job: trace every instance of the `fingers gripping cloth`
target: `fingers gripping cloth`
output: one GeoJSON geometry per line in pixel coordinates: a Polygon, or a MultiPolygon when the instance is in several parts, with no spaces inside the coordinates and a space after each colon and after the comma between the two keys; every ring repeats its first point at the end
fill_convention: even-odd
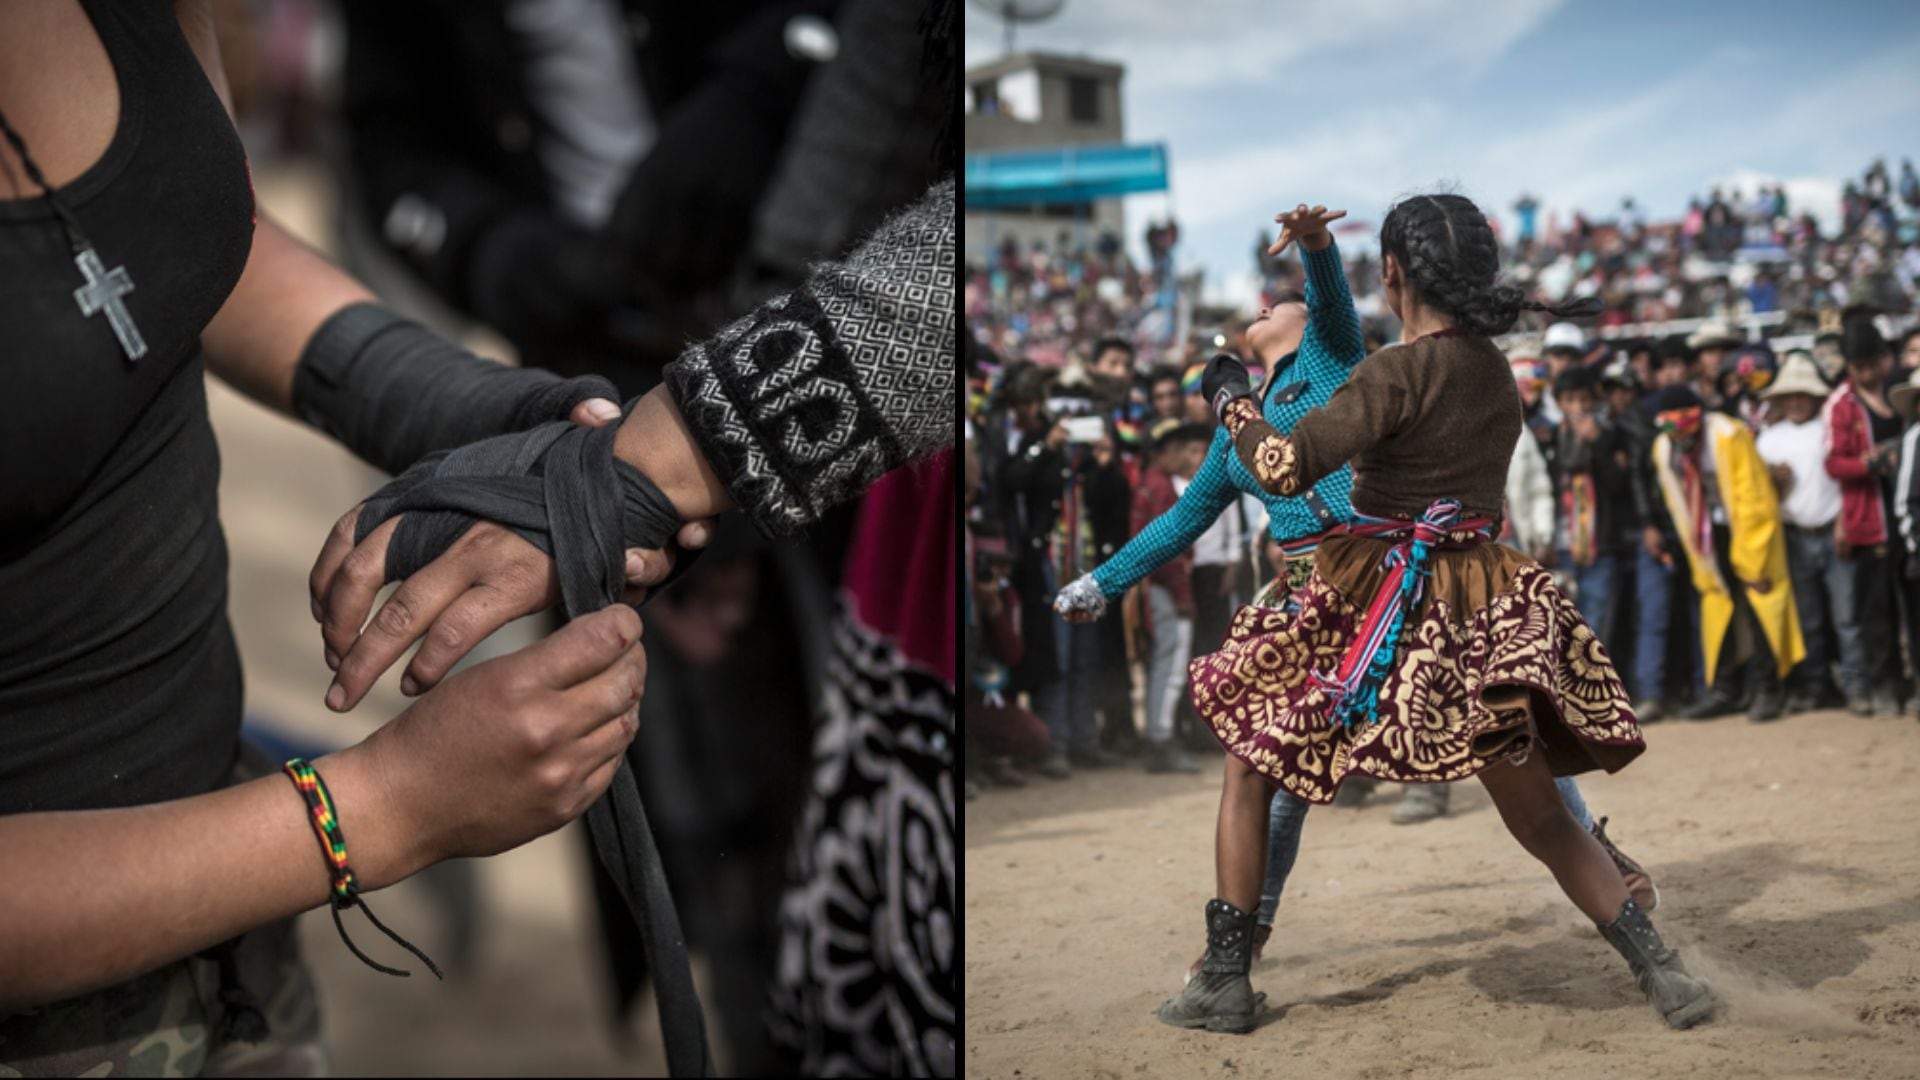
{"type": "MultiPolygon", "coordinates": [[[[408,576],[437,557],[481,517],[509,527],[553,557],[568,617],[577,617],[616,603],[624,587],[624,548],[665,549],[682,522],[658,486],[612,455],[618,424],[586,429],[563,421],[429,455],[366,501],[356,524],[356,543],[387,519],[403,514],[388,548],[386,577],[389,581],[408,576]]],[[[587,811],[587,823],[597,853],[634,915],[658,993],[658,1005],[670,1072],[676,1076],[711,1075],[703,1013],[693,985],[684,937],[630,766],[623,760],[607,792],[587,811]]],[[[693,561],[685,552],[676,561],[675,576],[693,561]]]]}

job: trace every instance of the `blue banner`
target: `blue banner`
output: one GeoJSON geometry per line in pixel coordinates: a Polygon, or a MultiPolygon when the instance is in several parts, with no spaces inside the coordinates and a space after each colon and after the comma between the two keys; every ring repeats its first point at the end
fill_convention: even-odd
{"type": "Polygon", "coordinates": [[[965,204],[968,209],[1018,208],[1040,204],[1071,205],[1133,193],[1163,191],[1167,188],[1167,154],[1163,143],[1131,145],[1081,146],[967,155],[965,166],[965,204]]]}

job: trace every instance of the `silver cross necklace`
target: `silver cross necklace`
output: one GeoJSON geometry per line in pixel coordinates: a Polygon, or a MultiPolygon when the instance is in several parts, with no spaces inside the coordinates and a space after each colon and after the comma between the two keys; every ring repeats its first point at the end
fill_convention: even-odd
{"type": "Polygon", "coordinates": [[[57,197],[35,161],[28,153],[23,139],[0,111],[0,130],[22,161],[30,178],[42,189],[45,199],[53,210],[74,254],[74,261],[85,283],[72,292],[83,318],[103,313],[130,363],[146,354],[147,347],[122,299],[134,289],[134,283],[124,266],[107,269],[92,244],[85,236],[73,214],[57,197]]]}

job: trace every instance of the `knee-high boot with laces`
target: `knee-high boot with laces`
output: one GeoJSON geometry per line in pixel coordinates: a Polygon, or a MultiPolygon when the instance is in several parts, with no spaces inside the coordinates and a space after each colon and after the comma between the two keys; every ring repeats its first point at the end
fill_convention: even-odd
{"type": "Polygon", "coordinates": [[[1160,1005],[1157,1014],[1164,1023],[1185,1028],[1203,1028],[1213,1032],[1245,1033],[1253,1028],[1255,1012],[1265,995],[1253,992],[1249,977],[1252,958],[1256,915],[1217,897],[1208,903],[1205,911],[1209,945],[1199,973],[1192,977],[1181,992],[1160,1005]]]}

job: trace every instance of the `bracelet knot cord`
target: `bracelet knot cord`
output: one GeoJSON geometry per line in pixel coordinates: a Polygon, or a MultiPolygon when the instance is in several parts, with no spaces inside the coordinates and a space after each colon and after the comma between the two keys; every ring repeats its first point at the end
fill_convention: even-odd
{"type": "Polygon", "coordinates": [[[330,907],[339,936],[354,955],[374,970],[396,977],[410,977],[411,972],[384,965],[367,956],[346,934],[340,913],[345,909],[358,905],[376,928],[421,960],[437,978],[444,979],[442,971],[425,953],[379,921],[360,894],[358,881],[348,862],[346,842],[328,790],[313,765],[300,757],[286,762],[283,768],[305,800],[310,818],[331,878],[330,907]]]}
{"type": "MultiPolygon", "coordinates": [[[[612,454],[619,423],[589,428],[560,421],[425,456],[365,501],[356,523],[356,544],[387,519],[403,514],[387,546],[386,581],[408,577],[444,552],[480,518],[508,527],[552,557],[567,616],[578,617],[616,603],[625,587],[624,548],[667,549],[683,522],[657,484],[612,454]]],[[[586,819],[595,851],[634,917],[654,984],[669,1071],[674,1076],[712,1075],[703,1011],[694,987],[684,936],[630,765],[623,758],[607,791],[587,810],[586,819]]],[[[672,573],[649,593],[650,600],[692,565],[697,552],[678,552],[672,573]]],[[[622,414],[630,414],[638,398],[627,401],[622,414]]]]}

